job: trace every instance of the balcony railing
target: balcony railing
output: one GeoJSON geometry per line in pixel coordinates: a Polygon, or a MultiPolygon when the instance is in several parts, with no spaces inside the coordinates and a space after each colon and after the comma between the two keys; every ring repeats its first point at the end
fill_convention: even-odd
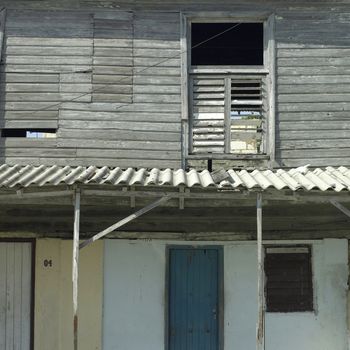
{"type": "Polygon", "coordinates": [[[266,75],[258,74],[222,74],[218,75],[208,74],[195,74],[190,77],[191,98],[190,105],[191,111],[190,154],[206,154],[210,153],[227,154],[264,154],[265,103],[266,96],[264,87],[266,75]]]}

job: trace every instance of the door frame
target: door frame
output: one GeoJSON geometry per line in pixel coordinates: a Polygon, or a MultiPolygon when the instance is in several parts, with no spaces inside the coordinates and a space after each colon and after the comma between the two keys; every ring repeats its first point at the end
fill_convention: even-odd
{"type": "Polygon", "coordinates": [[[35,265],[36,259],[36,238],[17,238],[5,237],[0,239],[0,243],[31,243],[31,287],[30,294],[31,292],[30,301],[31,299],[30,311],[31,315],[30,316],[30,350],[34,350],[34,338],[35,306],[35,269],[36,263],[35,265]]]}
{"type": "Polygon", "coordinates": [[[166,249],[165,278],[164,299],[165,303],[164,308],[165,308],[164,323],[164,338],[165,350],[169,350],[169,310],[170,312],[169,303],[169,297],[170,275],[170,251],[174,249],[213,249],[217,250],[218,254],[218,309],[219,313],[218,322],[218,350],[224,350],[224,261],[223,246],[221,245],[196,244],[194,245],[168,244],[170,245],[166,245],[166,249]]]}

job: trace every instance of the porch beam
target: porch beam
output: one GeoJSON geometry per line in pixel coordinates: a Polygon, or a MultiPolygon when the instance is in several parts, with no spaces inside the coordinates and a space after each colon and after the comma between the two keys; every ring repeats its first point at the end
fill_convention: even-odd
{"type": "Polygon", "coordinates": [[[80,224],[80,190],[76,189],[75,193],[74,204],[74,222],[73,245],[73,251],[72,272],[73,294],[73,332],[74,350],[78,350],[78,281],[79,259],[79,246],[80,224]]]}
{"type": "Polygon", "coordinates": [[[257,197],[257,245],[258,253],[257,251],[258,259],[258,318],[256,334],[256,350],[265,350],[265,307],[264,284],[264,251],[262,238],[262,194],[258,192],[257,197]]]}
{"type": "Polygon", "coordinates": [[[146,206],[125,218],[110,226],[104,230],[95,235],[89,239],[81,243],[79,247],[81,249],[89,245],[99,239],[105,236],[126,224],[130,222],[144,214],[164,203],[168,201],[171,197],[169,196],[165,196],[146,206]]]}
{"type": "Polygon", "coordinates": [[[338,209],[348,217],[350,218],[350,210],[348,209],[340,203],[337,201],[333,199],[329,201],[331,202],[330,203],[335,207],[338,209]]]}
{"type": "Polygon", "coordinates": [[[26,192],[22,189],[16,191],[16,193],[4,194],[0,194],[0,203],[2,201],[1,200],[20,199],[30,199],[54,197],[61,197],[72,196],[75,192],[72,190],[50,191],[27,192],[26,192]]]}
{"type": "MultiPolygon", "coordinates": [[[[170,196],[175,199],[196,199],[200,200],[207,199],[230,200],[250,200],[254,199],[258,191],[254,190],[231,190],[229,189],[220,191],[204,192],[193,192],[186,187],[185,192],[175,191],[155,191],[151,190],[147,191],[139,190],[130,191],[89,189],[84,188],[82,193],[86,196],[107,197],[127,197],[134,196],[140,198],[156,198],[162,196],[170,196]]],[[[273,192],[265,191],[264,194],[264,203],[272,200],[276,201],[277,200],[296,203],[327,203],[331,200],[335,200],[343,202],[350,202],[350,197],[348,193],[338,194],[330,194],[308,193],[302,194],[289,191],[277,190],[273,192]]]]}

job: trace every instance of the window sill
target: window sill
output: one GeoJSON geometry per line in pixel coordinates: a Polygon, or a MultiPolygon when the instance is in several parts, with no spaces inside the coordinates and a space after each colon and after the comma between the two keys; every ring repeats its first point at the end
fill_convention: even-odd
{"type": "Polygon", "coordinates": [[[186,158],[190,160],[243,160],[269,160],[271,156],[264,154],[194,154],[188,154],[186,158]]]}
{"type": "Polygon", "coordinates": [[[262,67],[254,66],[248,67],[250,66],[234,67],[223,67],[217,66],[213,67],[207,66],[192,66],[189,71],[190,74],[267,74],[269,73],[268,69],[264,68],[262,65],[262,67]]]}

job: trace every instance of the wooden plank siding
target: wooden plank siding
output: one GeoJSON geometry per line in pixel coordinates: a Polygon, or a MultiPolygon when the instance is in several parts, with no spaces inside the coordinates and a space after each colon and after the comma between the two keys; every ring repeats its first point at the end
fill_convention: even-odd
{"type": "Polygon", "coordinates": [[[276,127],[277,139],[277,155],[281,166],[297,166],[308,163],[317,166],[349,164],[350,149],[348,144],[350,96],[346,81],[350,79],[348,51],[350,47],[350,15],[349,11],[319,9],[316,12],[313,8],[301,10],[296,8],[289,10],[280,10],[276,18],[277,68],[277,106],[278,110],[276,127]]]}
{"type": "MultiPolygon", "coordinates": [[[[37,1],[26,1],[26,10],[19,1],[3,2],[8,5],[4,46],[0,71],[0,128],[33,127],[58,128],[57,138],[48,140],[0,139],[0,160],[9,163],[91,165],[116,165],[124,167],[181,167],[181,82],[180,11],[213,10],[254,16],[260,13],[275,15],[276,71],[276,143],[275,156],[278,167],[291,167],[309,164],[313,166],[350,165],[350,125],[349,121],[350,103],[350,11],[341,1],[311,2],[294,1],[289,3],[278,1],[259,2],[251,0],[242,4],[237,1],[219,1],[216,5],[204,0],[187,2],[133,1],[133,5],[121,2],[117,10],[114,1],[93,1],[59,2],[40,1],[41,11],[37,1]]],[[[264,166],[264,160],[234,161],[216,162],[218,166],[264,166]]]]}
{"type": "Polygon", "coordinates": [[[164,13],[164,19],[156,26],[152,26],[158,15],[147,16],[140,15],[134,19],[135,14],[131,12],[113,11],[38,11],[10,10],[7,17],[5,47],[1,77],[1,104],[2,114],[0,126],[7,128],[26,128],[35,127],[58,128],[56,139],[40,140],[18,139],[1,139],[0,150],[3,160],[9,163],[64,164],[68,161],[74,164],[118,165],[124,167],[180,167],[181,132],[180,127],[180,74],[177,70],[181,59],[170,60],[158,67],[157,61],[179,52],[179,32],[178,15],[164,13]],[[165,37],[169,37],[165,46],[159,44],[165,37]],[[164,30],[164,26],[169,22],[173,23],[164,30]],[[155,66],[149,70],[149,65],[155,66]]]}

